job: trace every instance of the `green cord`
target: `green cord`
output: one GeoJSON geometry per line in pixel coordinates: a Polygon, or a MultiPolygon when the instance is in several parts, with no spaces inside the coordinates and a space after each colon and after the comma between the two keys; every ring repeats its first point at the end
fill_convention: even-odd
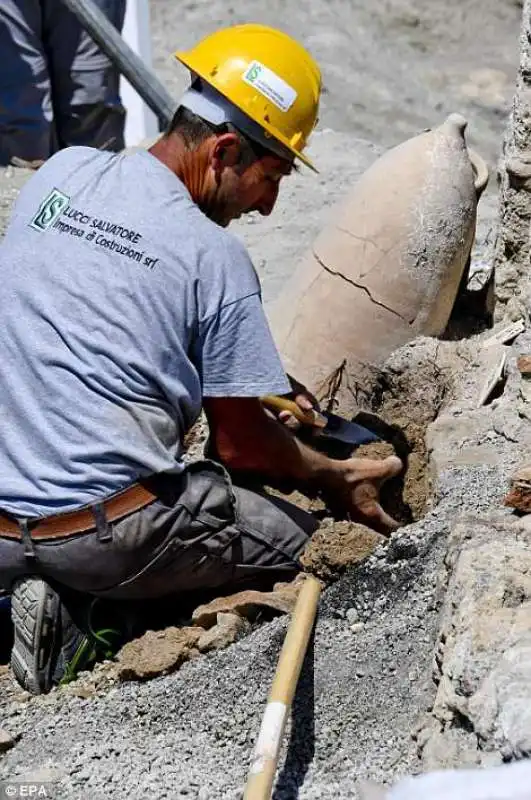
{"type": "Polygon", "coordinates": [[[89,632],[89,636],[85,635],[76,650],[71,660],[66,663],[64,675],[59,682],[59,685],[64,685],[76,679],[80,670],[84,667],[87,667],[95,662],[98,656],[98,645],[104,645],[101,654],[106,660],[112,658],[115,654],[116,650],[112,643],[107,637],[110,635],[120,638],[120,631],[110,628],[108,628],[97,631],[93,628],[92,619],[95,604],[99,601],[96,597],[91,603],[89,609],[87,625],[89,632]]]}

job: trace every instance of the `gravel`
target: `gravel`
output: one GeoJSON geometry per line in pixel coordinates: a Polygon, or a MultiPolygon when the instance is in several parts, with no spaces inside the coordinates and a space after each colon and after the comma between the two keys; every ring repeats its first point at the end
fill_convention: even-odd
{"type": "MultiPolygon", "coordinates": [[[[435,692],[431,679],[431,659],[437,632],[441,594],[438,579],[448,533],[458,506],[460,514],[487,512],[500,497],[512,467],[510,460],[502,470],[481,467],[444,473],[439,505],[421,522],[394,536],[392,546],[375,552],[362,569],[345,576],[324,593],[314,643],[309,652],[293,709],[293,723],[288,731],[275,798],[357,798],[355,784],[360,778],[385,781],[415,770],[418,758],[412,732],[429,709],[435,692]],[[352,631],[350,620],[358,618],[362,624],[352,631]],[[406,535],[405,548],[395,546],[406,535]]],[[[94,698],[82,699],[57,690],[47,697],[3,703],[2,727],[22,741],[0,761],[0,777],[31,777],[35,770],[53,768],[66,798],[106,797],[138,799],[155,792],[157,797],[240,798],[251,753],[286,628],[286,621],[278,618],[227,650],[188,663],[177,673],[145,684],[122,684],[94,698]]]]}

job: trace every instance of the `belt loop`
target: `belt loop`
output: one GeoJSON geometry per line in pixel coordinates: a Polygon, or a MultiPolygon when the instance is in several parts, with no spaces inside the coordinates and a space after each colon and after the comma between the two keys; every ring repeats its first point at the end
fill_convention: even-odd
{"type": "Polygon", "coordinates": [[[18,524],[20,529],[22,541],[24,546],[24,554],[26,558],[36,559],[36,555],[33,542],[29,528],[28,519],[19,519],[18,524]]]}
{"type": "Polygon", "coordinates": [[[92,510],[95,520],[98,538],[101,543],[104,543],[112,541],[112,529],[107,519],[104,503],[97,503],[92,506],[92,510]]]}

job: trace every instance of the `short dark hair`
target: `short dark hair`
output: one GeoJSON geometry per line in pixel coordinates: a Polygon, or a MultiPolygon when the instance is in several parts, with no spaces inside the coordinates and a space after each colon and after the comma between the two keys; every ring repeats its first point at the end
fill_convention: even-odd
{"type": "Polygon", "coordinates": [[[206,140],[214,135],[229,132],[236,134],[241,142],[240,166],[246,167],[272,152],[259,143],[251,139],[230,123],[224,123],[220,126],[216,126],[198,116],[187,108],[179,105],[165,133],[168,136],[175,133],[183,140],[187,149],[193,150],[200,146],[206,140]]]}

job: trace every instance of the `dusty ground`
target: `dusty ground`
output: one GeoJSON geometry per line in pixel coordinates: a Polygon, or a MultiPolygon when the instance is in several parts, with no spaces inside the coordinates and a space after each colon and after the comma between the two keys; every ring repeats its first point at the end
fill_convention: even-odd
{"type": "MultiPolygon", "coordinates": [[[[191,47],[195,40],[220,26],[249,21],[278,25],[299,38],[318,59],[323,72],[324,90],[318,130],[331,130],[348,135],[331,145],[336,152],[328,153],[319,178],[307,171],[289,179],[273,216],[266,220],[251,219],[237,223],[261,274],[266,302],[274,298],[293,267],[293,260],[309,244],[335,200],[351,182],[353,174],[342,166],[354,156],[351,136],[387,147],[443,121],[449,112],[458,111],[469,120],[468,141],[484,157],[495,174],[506,116],[511,104],[518,61],[518,31],[522,4],[516,0],[447,0],[389,0],[372,4],[361,0],[313,0],[303,3],[274,0],[265,4],[254,0],[235,2],[196,0],[178,5],[172,0],[152,0],[154,66],[176,99],[187,84],[187,74],[168,54],[176,49],[191,47]]],[[[495,178],[489,188],[495,209],[495,178]]],[[[315,156],[316,165],[321,164],[319,142],[315,156]]],[[[492,224],[485,218],[487,231],[492,224]]]]}
{"type": "MultiPolygon", "coordinates": [[[[356,798],[357,778],[388,780],[420,767],[418,742],[411,736],[433,706],[435,691],[431,671],[442,594],[440,579],[449,534],[458,515],[500,515],[504,525],[512,521],[512,512],[500,504],[522,450],[521,419],[515,412],[518,390],[512,377],[502,397],[480,411],[462,401],[429,445],[432,466],[426,475],[424,431],[442,402],[451,402],[433,375],[434,347],[423,342],[405,350],[401,360],[424,370],[425,381],[415,381],[405,368],[389,374],[375,409],[403,428],[411,460],[406,499],[412,518],[427,514],[381,546],[358,569],[347,572],[324,594],[314,642],[297,696],[275,798],[356,798]],[[411,393],[410,413],[396,398],[403,390],[411,393]]],[[[373,5],[360,1],[314,0],[310,3],[188,3],[152,0],[153,36],[157,69],[176,96],[185,79],[166,59],[170,50],[191,45],[198,36],[223,24],[251,20],[280,24],[308,44],[323,65],[325,85],[320,128],[336,131],[317,134],[312,149],[323,170],[317,179],[304,171],[288,180],[276,214],[266,220],[252,219],[239,225],[263,280],[266,301],[277,294],[296,257],[311,240],[339,194],[376,156],[380,146],[387,146],[441,121],[449,111],[460,110],[470,121],[469,142],[495,166],[517,69],[520,4],[506,0],[428,2],[395,0],[373,5]]],[[[0,675],[0,725],[20,741],[0,760],[0,778],[40,774],[61,782],[64,798],[142,798],[147,796],[229,800],[241,797],[248,764],[285,628],[284,619],[263,626],[226,651],[196,658],[176,673],[145,684],[116,685],[108,667],[51,696],[30,701],[17,690],[8,674],[0,675]]],[[[489,256],[496,207],[495,180],[483,202],[474,264],[480,266],[489,256]]],[[[0,232],[10,203],[23,174],[0,173],[0,232]]],[[[462,373],[482,376],[485,364],[472,356],[462,364],[462,373]]],[[[510,356],[531,351],[529,335],[518,341],[510,356]]],[[[351,541],[355,559],[359,540],[351,541]]]]}
{"type": "Polygon", "coordinates": [[[223,25],[251,21],[277,25],[301,39],[317,58],[322,67],[325,88],[319,126],[389,145],[436,123],[449,112],[459,110],[471,121],[471,142],[493,163],[498,153],[504,115],[511,101],[518,60],[515,43],[522,6],[517,0],[447,0],[386,0],[377,4],[356,0],[317,0],[301,3],[272,0],[266,4],[251,0],[230,3],[193,0],[177,8],[173,0],[152,0],[152,9],[155,67],[176,97],[185,79],[184,71],[177,71],[166,55],[174,50],[190,47],[197,38],[223,25]]]}

